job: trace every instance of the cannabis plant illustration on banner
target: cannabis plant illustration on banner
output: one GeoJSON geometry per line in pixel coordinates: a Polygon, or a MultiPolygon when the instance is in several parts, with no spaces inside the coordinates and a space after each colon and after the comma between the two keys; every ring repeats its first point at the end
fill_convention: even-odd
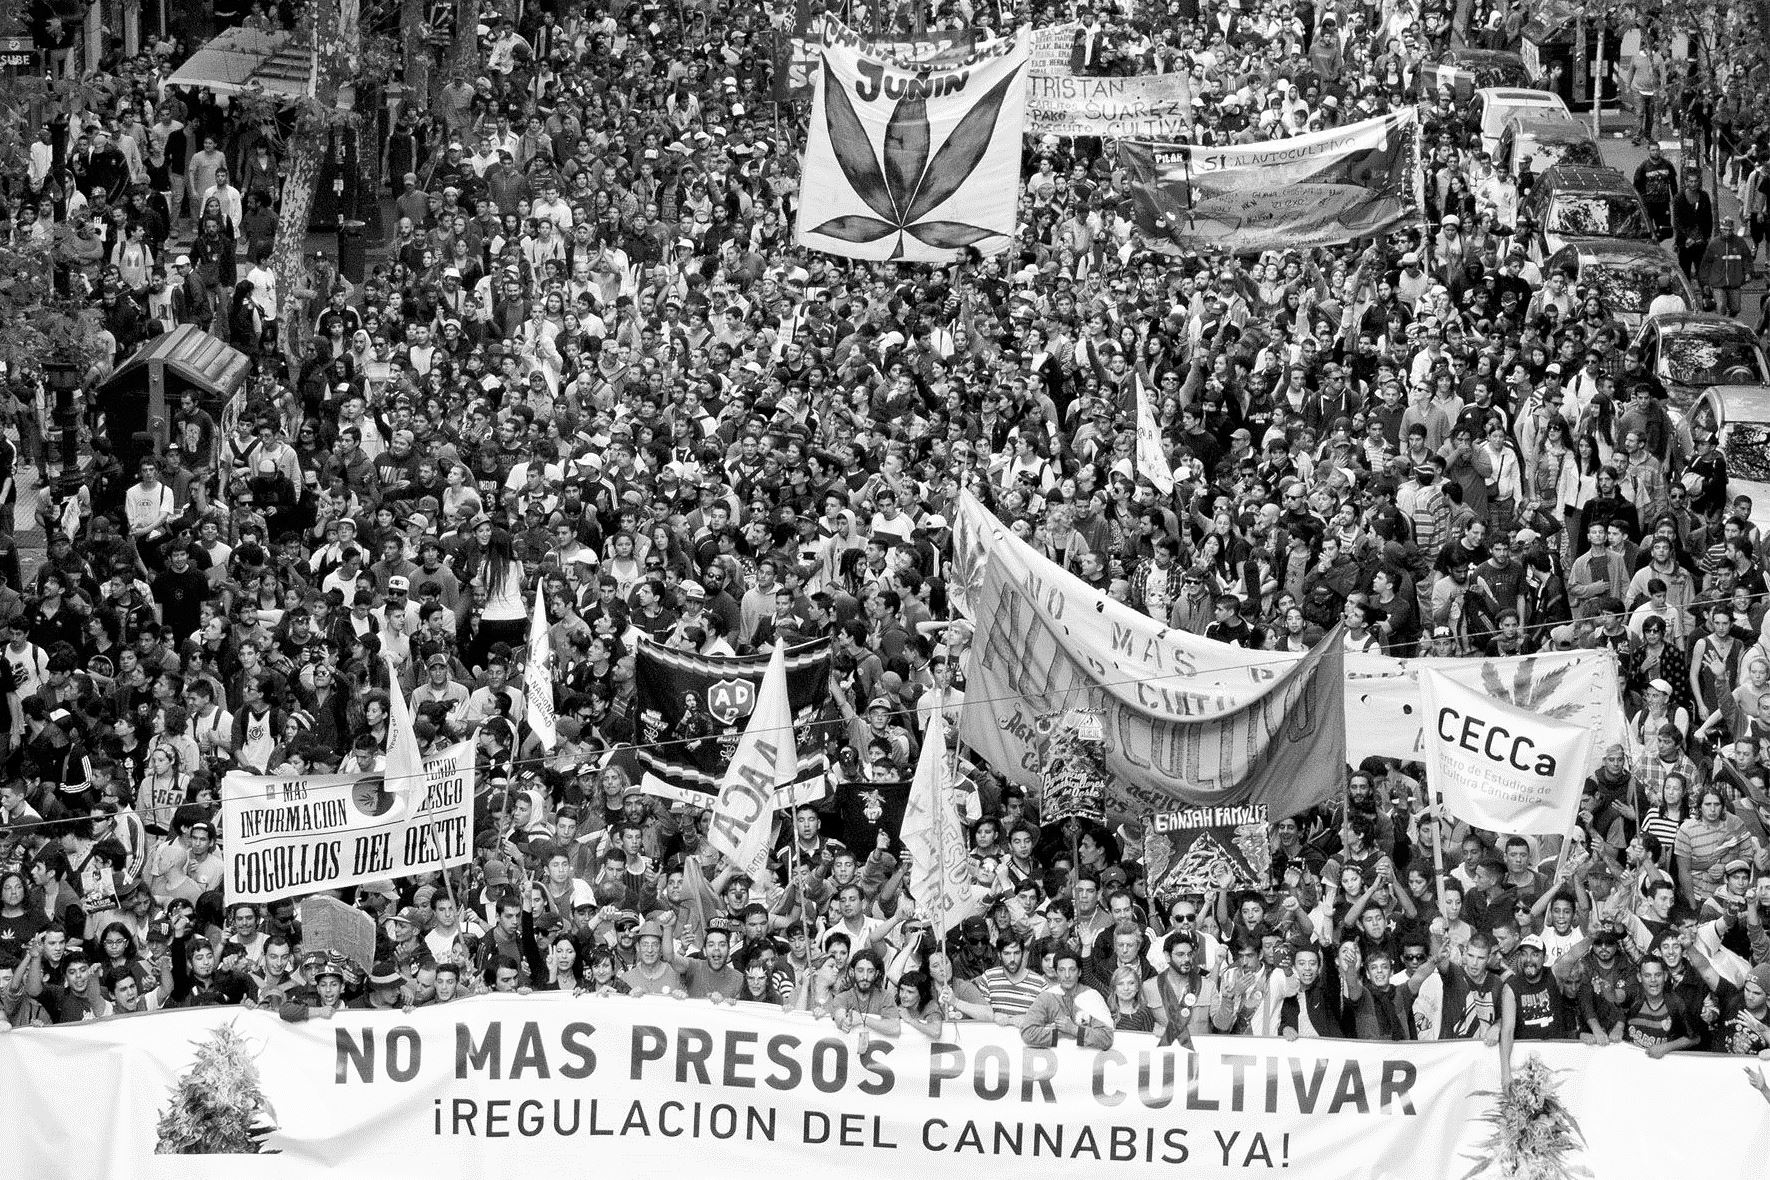
{"type": "Polygon", "coordinates": [[[989,255],[1007,249],[1014,232],[1025,108],[1026,37],[996,43],[951,65],[904,69],[832,20],[827,20],[804,167],[798,241],[809,247],[856,259],[946,262],[961,258],[968,247],[989,255]]]}

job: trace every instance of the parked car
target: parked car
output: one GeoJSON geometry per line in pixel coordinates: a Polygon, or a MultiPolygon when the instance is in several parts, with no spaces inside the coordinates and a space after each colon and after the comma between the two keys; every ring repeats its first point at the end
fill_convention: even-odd
{"type": "Polygon", "coordinates": [[[1520,55],[1512,52],[1475,49],[1458,45],[1447,50],[1437,63],[1426,63],[1419,70],[1419,88],[1422,95],[1436,93],[1443,87],[1450,87],[1454,100],[1460,104],[1467,104],[1477,89],[1483,87],[1528,87],[1532,81],[1520,55]]]}
{"type": "Polygon", "coordinates": [[[1515,115],[1534,113],[1555,112],[1572,117],[1561,96],[1548,91],[1509,87],[1485,87],[1475,92],[1472,119],[1480,134],[1482,149],[1492,155],[1496,149],[1507,119],[1515,115]]]}
{"type": "Polygon", "coordinates": [[[1517,174],[1523,162],[1528,161],[1530,171],[1539,178],[1550,169],[1562,164],[1598,168],[1604,166],[1599,147],[1591,136],[1588,125],[1570,117],[1532,113],[1511,116],[1503,128],[1494,157],[1495,165],[1517,174]]]}
{"type": "Polygon", "coordinates": [[[1770,385],[1712,385],[1701,392],[1687,417],[1694,439],[1715,435],[1727,468],[1729,498],[1745,495],[1751,499],[1750,521],[1761,530],[1770,530],[1770,385]]]}
{"type": "Polygon", "coordinates": [[[1664,383],[1676,403],[1690,405],[1703,391],[1713,388],[1742,390],[1770,387],[1770,367],[1763,349],[1747,325],[1723,316],[1703,313],[1677,313],[1647,317],[1632,340],[1646,366],[1664,383]]]}
{"type": "Polygon", "coordinates": [[[1655,242],[1599,238],[1575,240],[1551,255],[1542,268],[1545,275],[1558,270],[1571,275],[1575,290],[1582,287],[1596,294],[1603,308],[1631,330],[1641,324],[1664,279],[1671,279],[1674,292],[1684,299],[1686,307],[1697,307],[1697,296],[1673,258],[1655,242]]]}
{"type": "Polygon", "coordinates": [[[1657,244],[1656,230],[1640,196],[1622,173],[1610,168],[1560,164],[1539,176],[1520,208],[1520,220],[1528,226],[1527,251],[1538,264],[1573,241],[1591,239],[1617,239],[1657,244]]]}

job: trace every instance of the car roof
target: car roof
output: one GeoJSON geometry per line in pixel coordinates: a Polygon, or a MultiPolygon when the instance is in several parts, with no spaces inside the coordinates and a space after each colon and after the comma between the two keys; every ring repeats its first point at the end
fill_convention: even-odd
{"type": "Polygon", "coordinates": [[[1511,104],[1529,103],[1554,107],[1564,107],[1565,103],[1559,95],[1548,91],[1511,87],[1488,87],[1480,89],[1477,93],[1487,98],[1511,104]]]}
{"type": "Polygon", "coordinates": [[[1658,327],[1662,332],[1675,334],[1680,331],[1698,331],[1729,335],[1755,341],[1755,336],[1747,325],[1725,316],[1710,313],[1690,312],[1666,313],[1650,318],[1647,323],[1658,327]]]}
{"type": "Polygon", "coordinates": [[[1603,264],[1639,259],[1663,265],[1663,269],[1676,270],[1678,262],[1656,243],[1642,240],[1603,237],[1585,238],[1574,237],[1562,250],[1577,252],[1582,264],[1588,262],[1603,264]]]}
{"type": "Polygon", "coordinates": [[[1580,164],[1558,163],[1543,174],[1537,183],[1559,191],[1571,191],[1601,194],[1634,193],[1634,188],[1619,170],[1613,168],[1580,164]]]}
{"type": "Polygon", "coordinates": [[[1720,405],[1723,422],[1740,422],[1757,424],[1770,423],[1770,386],[1733,386],[1711,386],[1711,392],[1720,405]]]}
{"type": "Polygon", "coordinates": [[[1569,115],[1553,109],[1542,110],[1531,108],[1529,113],[1515,114],[1508,119],[1508,125],[1516,127],[1519,132],[1528,134],[1539,140],[1559,142],[1591,141],[1591,136],[1585,124],[1569,115]]]}

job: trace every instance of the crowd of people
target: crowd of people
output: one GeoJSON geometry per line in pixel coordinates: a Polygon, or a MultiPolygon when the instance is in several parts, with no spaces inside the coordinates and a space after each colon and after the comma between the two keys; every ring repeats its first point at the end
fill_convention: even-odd
{"type": "MultiPolygon", "coordinates": [[[[1108,1045],[1115,1035],[1559,1039],[1770,1057],[1770,646],[1762,539],[1718,449],[1633,350],[1608,292],[1541,269],[1520,249],[1519,177],[1497,172],[1453,95],[1417,85],[1452,30],[1449,4],[1198,3],[1127,18],[1105,4],[1081,15],[1085,71],[1193,71],[1202,141],[1255,143],[1417,103],[1427,145],[1424,222],[1379,239],[1248,257],[1153,251],[1132,232],[1108,143],[1028,141],[1020,234],[1007,253],[938,268],[852,263],[793,246],[802,107],[772,105],[774,26],[756,8],[566,3],[487,23],[477,73],[443,77],[434,103],[409,103],[393,128],[394,241],[356,286],[320,269],[293,365],[265,344],[283,311],[266,264],[283,164],[210,96],[165,85],[176,47],[114,66],[108,103],[70,128],[69,165],[12,185],[12,233],[43,236],[104,309],[114,361],[178,322],[214,329],[255,358],[254,384],[224,416],[185,395],[164,448],[124,472],[96,429],[85,489],[66,504],[41,494],[49,551],[28,582],[10,548],[0,595],[8,758],[0,794],[0,1028],[62,1023],[196,1004],[267,1006],[298,1022],[350,1008],[431,1005],[486,991],[668,996],[796,1009],[886,1036],[961,1020],[1014,1026],[1029,1044],[1108,1045]],[[1609,647],[1621,663],[1632,742],[1606,752],[1564,840],[1474,831],[1432,806],[1418,766],[1375,760],[1351,769],[1342,801],[1274,821],[1266,887],[1169,891],[1143,873],[1141,822],[1041,824],[1039,799],[984,777],[969,808],[970,867],[989,904],[942,939],[907,888],[906,853],[889,832],[864,842],[817,802],[789,814],[764,874],[744,875],[707,844],[707,810],[641,793],[614,755],[635,741],[634,649],[643,641],[719,657],[831,639],[829,703],[799,741],[823,741],[837,780],[907,780],[930,719],[962,710],[968,627],[948,609],[945,578],[956,499],[966,488],[1062,568],[1173,627],[1244,647],[1305,650],[1342,621],[1349,649],[1469,657],[1609,647]],[[473,864],[344,891],[377,925],[373,964],[303,951],[297,902],[227,904],[216,786],[229,771],[303,775],[383,769],[394,692],[407,700],[426,752],[471,736],[478,756],[473,864]],[[523,644],[536,595],[551,627],[557,749],[527,724],[523,644]],[[1162,495],[1133,461],[1136,388],[1150,389],[1178,488],[1162,495]]],[[[35,450],[28,390],[4,478],[9,507],[35,450]]],[[[1515,49],[1516,13],[1474,5],[1475,43],[1515,49]]],[[[1006,26],[992,11],[943,5],[930,23],[1006,26]]],[[[1727,132],[1754,176],[1749,135],[1727,132]]]]}

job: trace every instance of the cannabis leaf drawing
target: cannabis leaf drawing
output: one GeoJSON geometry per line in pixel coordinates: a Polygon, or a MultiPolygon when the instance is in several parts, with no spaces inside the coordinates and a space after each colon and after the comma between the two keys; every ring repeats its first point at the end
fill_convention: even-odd
{"type": "Polygon", "coordinates": [[[1504,684],[1495,663],[1485,660],[1481,667],[1483,690],[1488,696],[1511,704],[1520,709],[1556,718],[1568,716],[1580,710],[1577,701],[1565,701],[1550,707],[1544,707],[1558,692],[1570,669],[1567,664],[1549,670],[1539,678],[1535,674],[1537,657],[1526,657],[1517,664],[1510,687],[1504,684]]]}
{"type": "Polygon", "coordinates": [[[826,88],[826,124],[837,160],[851,187],[877,216],[847,215],[827,220],[810,231],[860,245],[897,235],[891,258],[902,258],[905,233],[933,248],[956,250],[1002,234],[995,230],[951,220],[924,220],[962,187],[979,165],[990,144],[1003,103],[1012,85],[1020,84],[1020,71],[1013,71],[982,97],[965,115],[930,161],[931,137],[925,96],[913,92],[924,87],[916,84],[897,102],[886,130],[882,162],[876,159],[869,139],[844,87],[832,84],[826,88]]]}

